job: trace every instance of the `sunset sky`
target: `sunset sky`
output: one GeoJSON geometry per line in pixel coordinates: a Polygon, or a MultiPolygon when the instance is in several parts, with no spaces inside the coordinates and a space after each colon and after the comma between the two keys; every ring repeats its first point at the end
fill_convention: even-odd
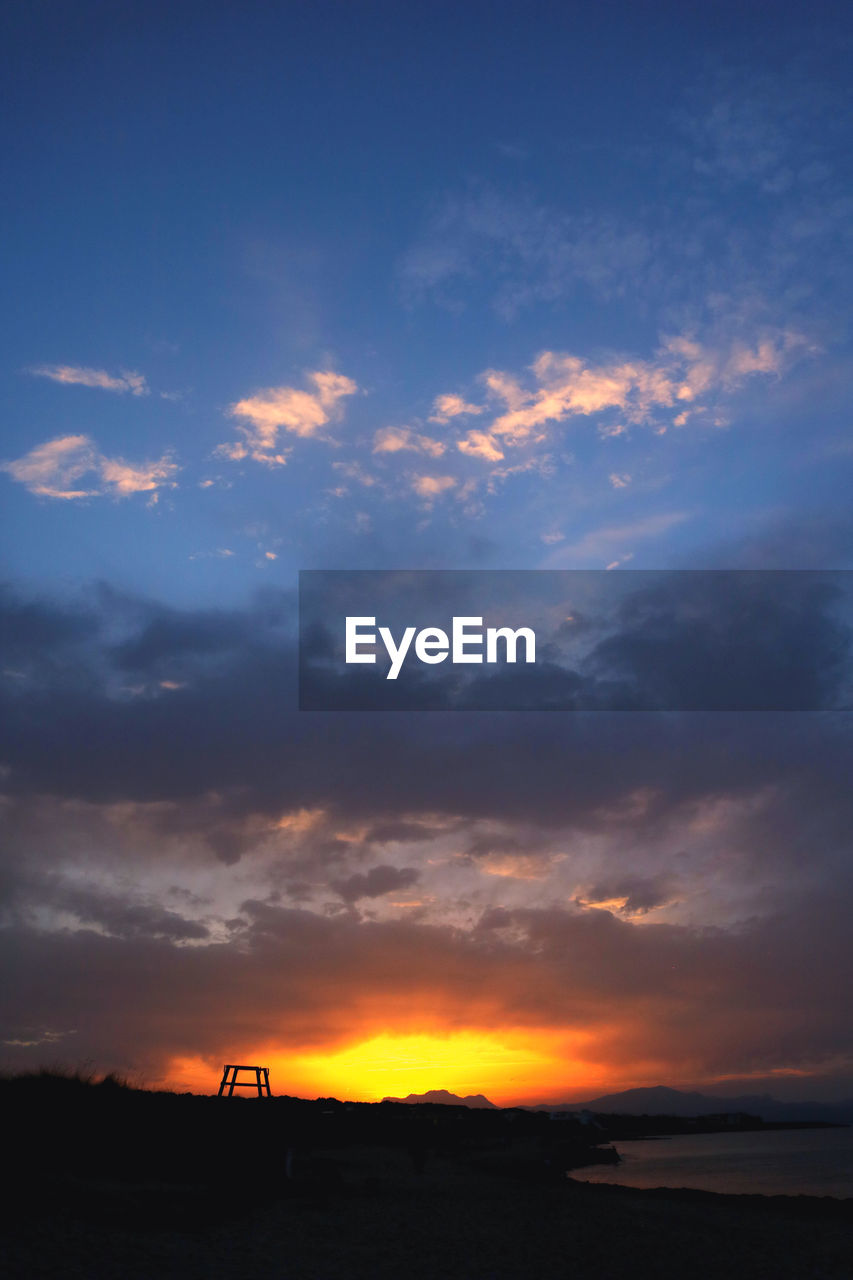
{"type": "MultiPolygon", "coordinates": [[[[853,1096],[853,760],[850,713],[299,712],[296,691],[296,588],[299,569],[853,569],[851,11],[847,4],[506,3],[93,3],[13,5],[3,20],[4,253],[0,774],[2,792],[0,1066],[88,1065],[156,1085],[214,1091],[225,1061],[269,1064],[274,1093],[371,1099],[440,1087],[502,1103],[569,1101],[641,1084],[819,1099],[853,1096]]],[[[849,662],[848,640],[812,619],[812,651],[821,663],[849,662]]]]}

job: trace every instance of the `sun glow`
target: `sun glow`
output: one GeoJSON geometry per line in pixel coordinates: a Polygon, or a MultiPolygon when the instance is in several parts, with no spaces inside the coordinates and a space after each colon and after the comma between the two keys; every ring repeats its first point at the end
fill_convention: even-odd
{"type": "Polygon", "coordinates": [[[642,1083],[656,1077],[656,1066],[630,1076],[607,1059],[600,1033],[542,1027],[472,1028],[416,1032],[407,1027],[399,1031],[383,1030],[325,1048],[317,1046],[294,1046],[290,1052],[283,1052],[281,1042],[267,1042],[237,1051],[232,1048],[206,1058],[173,1058],[163,1086],[203,1093],[216,1092],[225,1060],[269,1066],[273,1094],[310,1098],[325,1097],[368,1102],[443,1089],[461,1096],[482,1093],[498,1106],[568,1101],[642,1083]]]}
{"type": "Polygon", "coordinates": [[[443,1089],[460,1096],[483,1094],[498,1106],[561,1101],[595,1094],[614,1084],[618,1078],[612,1064],[603,1061],[600,1033],[543,1027],[469,1028],[413,1030],[410,1024],[397,1030],[385,1028],[325,1047],[295,1045],[286,1053],[279,1040],[223,1051],[220,1059],[174,1059],[168,1074],[171,1087],[199,1092],[216,1092],[224,1060],[269,1066],[273,1093],[307,1098],[326,1097],[367,1102],[443,1089]]]}
{"type": "Polygon", "coordinates": [[[343,1099],[374,1101],[387,1096],[401,1097],[434,1089],[445,1089],[460,1095],[484,1093],[493,1101],[505,1105],[537,1095],[570,1092],[580,1080],[589,1076],[589,1064],[571,1056],[580,1050],[580,1038],[572,1035],[570,1046],[566,1037],[547,1030],[533,1031],[525,1028],[494,1032],[462,1030],[446,1034],[430,1033],[397,1034],[386,1031],[328,1052],[312,1052],[283,1056],[279,1051],[266,1054],[277,1083],[277,1091],[305,1096],[333,1096],[343,1099]]]}

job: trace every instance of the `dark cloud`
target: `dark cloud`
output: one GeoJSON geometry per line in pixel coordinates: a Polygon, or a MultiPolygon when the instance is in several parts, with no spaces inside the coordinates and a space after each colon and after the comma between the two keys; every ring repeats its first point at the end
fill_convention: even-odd
{"type": "MultiPolygon", "coordinates": [[[[31,1063],[50,1035],[72,1033],[74,1059],[162,1074],[171,1058],[198,1056],[223,1061],[247,1043],[334,1045],[389,1018],[395,1025],[559,1027],[594,1034],[598,1053],[616,1065],[684,1081],[799,1064],[847,1080],[847,1067],[831,1066],[853,1052],[847,1025],[851,976],[849,854],[853,817],[850,722],[843,714],[433,713],[317,714],[297,711],[290,601],[271,597],[234,614],[166,611],[102,593],[87,610],[55,607],[30,615],[12,600],[6,623],[33,616],[30,675],[2,684],[5,844],[0,866],[8,915],[2,1033],[10,1061],[31,1063]],[[210,866],[248,888],[219,908],[170,886],[210,866]],[[417,883],[433,914],[406,922],[387,919],[389,894],[417,883]],[[513,859],[541,862],[542,874],[513,880],[513,859]],[[170,663],[181,663],[182,688],[160,687],[170,663]],[[369,899],[374,920],[346,908],[369,899]],[[657,921],[683,896],[685,914],[657,921]],[[624,900],[620,913],[583,906],[624,900]],[[131,669],[138,693],[123,687],[131,669]]],[[[675,646],[670,677],[689,680],[675,640],[691,633],[692,614],[652,595],[635,603],[622,649],[607,656],[611,669],[634,672],[649,662],[642,637],[661,633],[675,646]]],[[[790,604],[791,633],[817,659],[837,655],[844,640],[823,618],[820,600],[805,591],[790,604]]],[[[769,657],[779,679],[793,660],[785,648],[769,657]]],[[[744,609],[745,624],[760,627],[763,616],[744,609]]]]}
{"type": "Polygon", "coordinates": [[[3,867],[0,873],[0,912],[5,923],[30,924],[34,907],[40,913],[48,912],[56,921],[64,921],[67,928],[69,916],[76,926],[95,926],[103,934],[119,938],[144,937],[178,943],[203,940],[209,937],[209,929],[197,919],[186,917],[177,911],[166,908],[131,888],[120,894],[63,878],[60,874],[42,874],[29,870],[25,864],[11,864],[3,867]]]}
{"type": "MultiPolygon", "coordinates": [[[[233,861],[258,838],[258,819],[305,807],[320,808],[366,822],[373,831],[428,813],[463,820],[486,818],[553,827],[653,829],[708,797],[750,795],[772,785],[789,811],[818,794],[823,798],[810,822],[840,835],[850,818],[849,788],[850,736],[844,716],[806,715],[471,713],[329,715],[296,712],[295,655],[277,623],[265,628],[260,609],[224,627],[220,615],[214,617],[213,632],[252,637],[212,671],[202,655],[197,666],[185,666],[183,687],[163,689],[155,678],[129,694],[116,684],[111,647],[89,643],[87,675],[49,663],[26,681],[7,679],[0,689],[7,792],[16,797],[49,795],[97,805],[131,802],[148,805],[152,840],[163,845],[175,836],[206,839],[224,861],[233,861]],[[641,812],[620,802],[640,790],[646,798],[641,812]]],[[[659,601],[638,603],[628,638],[611,644],[611,666],[644,670],[652,664],[642,626],[659,627],[659,601]]],[[[835,660],[840,642],[834,629],[817,618],[813,650],[835,660]]],[[[688,648],[664,639],[672,654],[668,679],[689,683],[688,648]]],[[[203,630],[206,615],[192,615],[171,633],[185,663],[189,663],[184,637],[203,630]]],[[[794,624],[802,629],[811,600],[800,597],[793,611],[794,624]]],[[[166,651],[162,646],[150,655],[157,673],[166,651]]],[[[787,650],[775,669],[780,679],[789,668],[787,650]]],[[[108,608],[95,636],[111,630],[108,608]]],[[[149,636],[150,617],[144,617],[139,634],[149,636]]]]}
{"type": "Polygon", "coordinates": [[[51,658],[95,636],[99,627],[99,614],[83,605],[73,607],[57,605],[43,600],[23,598],[7,586],[0,588],[0,649],[4,662],[12,662],[23,657],[28,660],[34,656],[51,658]]]}
{"type": "Polygon", "coordinates": [[[420,874],[416,868],[398,868],[387,865],[380,865],[372,868],[366,873],[356,873],[344,880],[333,881],[332,886],[345,902],[353,903],[362,898],[375,898],[396,890],[409,888],[418,881],[420,874]]]}
{"type": "MultiPolygon", "coordinates": [[[[848,568],[853,560],[853,520],[847,503],[838,511],[827,505],[819,509],[774,512],[747,535],[723,541],[709,548],[704,557],[710,565],[736,569],[813,571],[827,565],[848,568]]],[[[838,405],[838,414],[845,424],[840,430],[834,456],[844,459],[846,452],[846,402],[844,407],[838,405]]],[[[824,446],[826,454],[833,457],[833,445],[824,446]]],[[[800,430],[799,417],[795,429],[800,430]]]]}
{"type": "Polygon", "coordinates": [[[151,618],[135,635],[113,648],[112,657],[117,667],[126,671],[150,675],[184,662],[196,663],[203,657],[230,653],[250,645],[252,632],[250,616],[215,612],[207,612],[183,615],[174,610],[151,618]]]}
{"type": "Polygon", "coordinates": [[[782,1063],[836,1064],[836,1084],[850,1088],[853,1033],[840,1013],[853,994],[849,930],[850,886],[842,893],[811,896],[791,912],[733,930],[627,923],[604,911],[494,909],[469,933],[421,924],[364,922],[345,916],[331,918],[261,902],[245,903],[245,927],[232,943],[182,947],[163,939],[13,928],[0,935],[7,982],[1,1028],[10,1059],[26,1061],[27,1048],[10,1045],[34,1025],[75,1031],[73,1054],[135,1071],[161,1071],[174,1056],[201,1055],[220,1061],[245,1042],[332,1048],[367,1033],[393,1015],[400,1026],[554,1027],[590,1036],[616,1069],[668,1071],[682,1080],[700,1081],[724,1072],[770,1072],[782,1063]]]}
{"type": "Polygon", "coordinates": [[[830,611],[846,589],[847,575],[786,572],[695,572],[667,575],[632,592],[618,609],[616,633],[598,643],[589,660],[589,668],[620,689],[626,705],[681,710],[817,710],[834,706],[839,692],[849,693],[851,635],[849,625],[830,611]]]}
{"type": "Polygon", "coordinates": [[[624,900],[617,910],[626,916],[643,915],[672,901],[678,885],[671,875],[663,873],[655,876],[619,875],[586,888],[575,900],[581,905],[591,905],[615,903],[624,900]]]}

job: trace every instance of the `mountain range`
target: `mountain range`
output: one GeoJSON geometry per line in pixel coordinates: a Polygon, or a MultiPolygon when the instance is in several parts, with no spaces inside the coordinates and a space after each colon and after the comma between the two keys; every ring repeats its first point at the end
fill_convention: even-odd
{"type": "Polygon", "coordinates": [[[745,1112],[768,1121],[819,1121],[839,1123],[853,1123],[853,1098],[831,1103],[807,1101],[783,1102],[767,1094],[730,1096],[723,1097],[695,1092],[686,1092],[663,1086],[636,1088],[583,1101],[562,1103],[538,1109],[557,1110],[587,1110],[598,1113],[642,1115],[668,1115],[686,1118],[700,1115],[745,1112]]]}
{"type": "Polygon", "coordinates": [[[495,1105],[482,1094],[470,1095],[462,1097],[442,1089],[437,1090],[430,1090],[423,1094],[410,1094],[404,1098],[386,1097],[381,1101],[389,1102],[415,1104],[422,1103],[430,1103],[448,1105],[460,1105],[472,1108],[484,1108],[497,1109],[495,1105]]]}
{"type": "MultiPolygon", "coordinates": [[[[588,1111],[601,1114],[666,1115],[684,1118],[714,1114],[744,1112],[767,1121],[819,1121],[831,1123],[853,1123],[853,1098],[832,1103],[806,1101],[798,1102],[783,1102],[765,1094],[722,1097],[695,1092],[686,1092],[664,1086],[631,1089],[582,1101],[543,1104],[524,1109],[554,1111],[588,1111]]],[[[495,1104],[481,1094],[462,1097],[442,1089],[400,1098],[386,1097],[383,1102],[432,1103],[467,1106],[473,1108],[495,1108],[495,1104]]]]}

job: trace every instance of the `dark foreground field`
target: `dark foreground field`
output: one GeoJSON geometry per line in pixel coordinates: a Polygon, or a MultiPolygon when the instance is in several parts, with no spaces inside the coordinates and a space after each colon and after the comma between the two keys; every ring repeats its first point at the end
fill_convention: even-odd
{"type": "Polygon", "coordinates": [[[663,1277],[843,1278],[853,1276],[853,1202],[638,1191],[573,1183],[565,1174],[575,1139],[554,1131],[554,1121],[520,1114],[299,1102],[285,1099],[240,1101],[147,1094],[106,1085],[38,1080],[0,1083],[0,1110],[12,1187],[3,1200],[4,1276],[149,1280],[170,1277],[334,1280],[347,1277],[381,1280],[627,1277],[646,1274],[663,1277]]]}

